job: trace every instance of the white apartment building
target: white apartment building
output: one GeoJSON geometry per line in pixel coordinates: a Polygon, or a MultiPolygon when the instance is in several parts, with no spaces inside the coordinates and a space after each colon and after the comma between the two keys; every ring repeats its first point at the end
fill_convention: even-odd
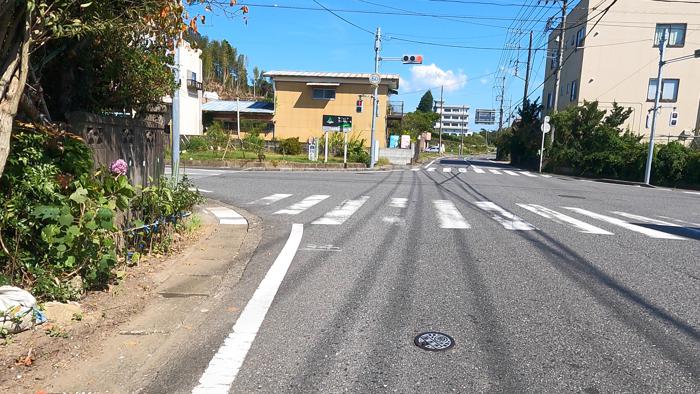
{"type": "MultiPolygon", "coordinates": [[[[666,60],[690,56],[687,60],[665,64],[662,83],[662,108],[658,114],[656,137],[663,142],[676,140],[679,136],[696,134],[700,125],[700,59],[691,57],[700,47],[700,6],[695,2],[665,2],[650,0],[619,0],[604,14],[604,10],[614,1],[582,0],[571,11],[566,21],[562,69],[559,89],[558,110],[587,101],[599,101],[601,109],[610,109],[615,101],[622,106],[632,108],[633,112],[626,126],[635,133],[648,137],[650,133],[650,110],[654,105],[659,59],[659,42],[664,29],[668,37],[666,60]],[[678,121],[670,121],[675,112],[678,121]]],[[[557,57],[559,28],[550,33],[544,87],[542,99],[546,114],[553,110],[555,73],[557,69],[557,57]]]]}
{"type": "Polygon", "coordinates": [[[173,100],[173,128],[179,127],[180,135],[203,135],[202,116],[203,86],[202,62],[200,58],[201,54],[201,50],[192,48],[189,43],[182,41],[175,50],[175,60],[176,74],[179,81],[179,88],[174,92],[175,100],[173,100]]]}
{"type": "Polygon", "coordinates": [[[442,123],[442,132],[447,134],[458,135],[462,134],[466,135],[470,135],[473,133],[468,130],[469,122],[469,105],[448,105],[436,100],[434,103],[434,112],[441,115],[438,121],[435,125],[435,130],[439,132],[442,123]]]}

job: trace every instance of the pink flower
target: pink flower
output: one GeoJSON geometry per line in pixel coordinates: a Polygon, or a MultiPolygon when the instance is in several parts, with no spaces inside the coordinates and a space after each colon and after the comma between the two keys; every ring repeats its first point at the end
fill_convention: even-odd
{"type": "Polygon", "coordinates": [[[110,165],[110,172],[115,175],[126,175],[128,170],[128,166],[126,162],[123,159],[119,159],[115,161],[110,165]]]}

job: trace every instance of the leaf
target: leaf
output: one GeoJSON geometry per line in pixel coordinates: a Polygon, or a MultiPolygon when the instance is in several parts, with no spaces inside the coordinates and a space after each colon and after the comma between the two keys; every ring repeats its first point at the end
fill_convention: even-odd
{"type": "Polygon", "coordinates": [[[88,2],[88,3],[81,4],[80,7],[81,8],[86,8],[90,6],[91,4],[92,6],[92,2],[88,2]]]}
{"type": "Polygon", "coordinates": [[[69,199],[76,202],[76,203],[81,204],[85,203],[86,200],[87,202],[87,194],[88,194],[87,190],[81,187],[80,187],[74,193],[73,192],[69,198],[69,199]]]}
{"type": "Polygon", "coordinates": [[[68,226],[72,224],[74,219],[74,218],[71,214],[67,213],[68,214],[64,214],[59,217],[59,224],[61,224],[63,226],[68,226]]]}
{"type": "Polygon", "coordinates": [[[60,211],[58,207],[52,206],[40,205],[36,206],[32,212],[32,215],[38,218],[42,219],[46,219],[53,218],[59,215],[60,211]]]}
{"type": "Polygon", "coordinates": [[[74,267],[76,260],[75,256],[68,256],[66,259],[65,263],[64,263],[66,267],[70,268],[74,267]]]}

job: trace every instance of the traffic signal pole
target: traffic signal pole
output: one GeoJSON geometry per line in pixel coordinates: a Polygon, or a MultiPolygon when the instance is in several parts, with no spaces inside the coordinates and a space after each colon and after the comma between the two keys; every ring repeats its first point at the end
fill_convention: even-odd
{"type": "MultiPolygon", "coordinates": [[[[371,125],[370,164],[369,168],[374,168],[376,161],[375,152],[376,148],[375,137],[376,120],[378,108],[378,85],[375,85],[373,95],[373,104],[371,125]]],[[[375,62],[374,73],[377,74],[379,73],[379,65],[381,45],[381,31],[378,26],[375,35],[375,62]]]]}
{"type": "Polygon", "coordinates": [[[657,118],[662,91],[662,79],[663,67],[665,64],[665,51],[667,39],[667,32],[664,28],[659,44],[660,58],[658,69],[657,84],[652,119],[650,136],[649,149],[646,163],[644,184],[650,185],[650,180],[654,150],[654,141],[657,123],[657,118]]]}
{"type": "MultiPolygon", "coordinates": [[[[565,29],[567,14],[568,0],[562,0],[562,13],[560,25],[560,32],[558,46],[556,75],[555,76],[554,84],[553,112],[558,112],[559,93],[561,80],[561,73],[562,69],[565,34],[565,29]]],[[[551,137],[552,145],[554,142],[555,130],[552,128],[551,137]]]]}

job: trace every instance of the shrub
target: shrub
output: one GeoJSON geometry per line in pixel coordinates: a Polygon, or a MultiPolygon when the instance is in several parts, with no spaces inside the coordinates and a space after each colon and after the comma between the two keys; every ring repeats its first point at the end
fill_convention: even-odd
{"type": "Polygon", "coordinates": [[[390,165],[391,163],[388,158],[384,157],[380,157],[375,164],[378,166],[383,166],[390,165]]]}
{"type": "Polygon", "coordinates": [[[293,138],[289,138],[281,140],[278,145],[277,152],[286,155],[296,155],[300,154],[302,150],[300,141],[298,137],[293,138]]]}
{"type": "Polygon", "coordinates": [[[181,151],[205,151],[209,149],[209,144],[206,138],[201,136],[192,136],[182,141],[181,151]]]}
{"type": "Polygon", "coordinates": [[[225,130],[221,121],[214,121],[207,129],[206,134],[206,138],[208,145],[214,148],[225,148],[228,142],[229,138],[229,133],[225,130]]]}
{"type": "Polygon", "coordinates": [[[663,146],[659,149],[654,162],[654,171],[655,181],[659,183],[674,186],[678,184],[683,179],[689,155],[691,151],[683,145],[677,142],[672,142],[663,146]]]}
{"type": "Polygon", "coordinates": [[[253,152],[257,154],[259,160],[264,160],[264,156],[263,152],[265,143],[263,138],[260,137],[258,133],[254,132],[248,132],[242,141],[243,145],[243,150],[253,152]]]}

